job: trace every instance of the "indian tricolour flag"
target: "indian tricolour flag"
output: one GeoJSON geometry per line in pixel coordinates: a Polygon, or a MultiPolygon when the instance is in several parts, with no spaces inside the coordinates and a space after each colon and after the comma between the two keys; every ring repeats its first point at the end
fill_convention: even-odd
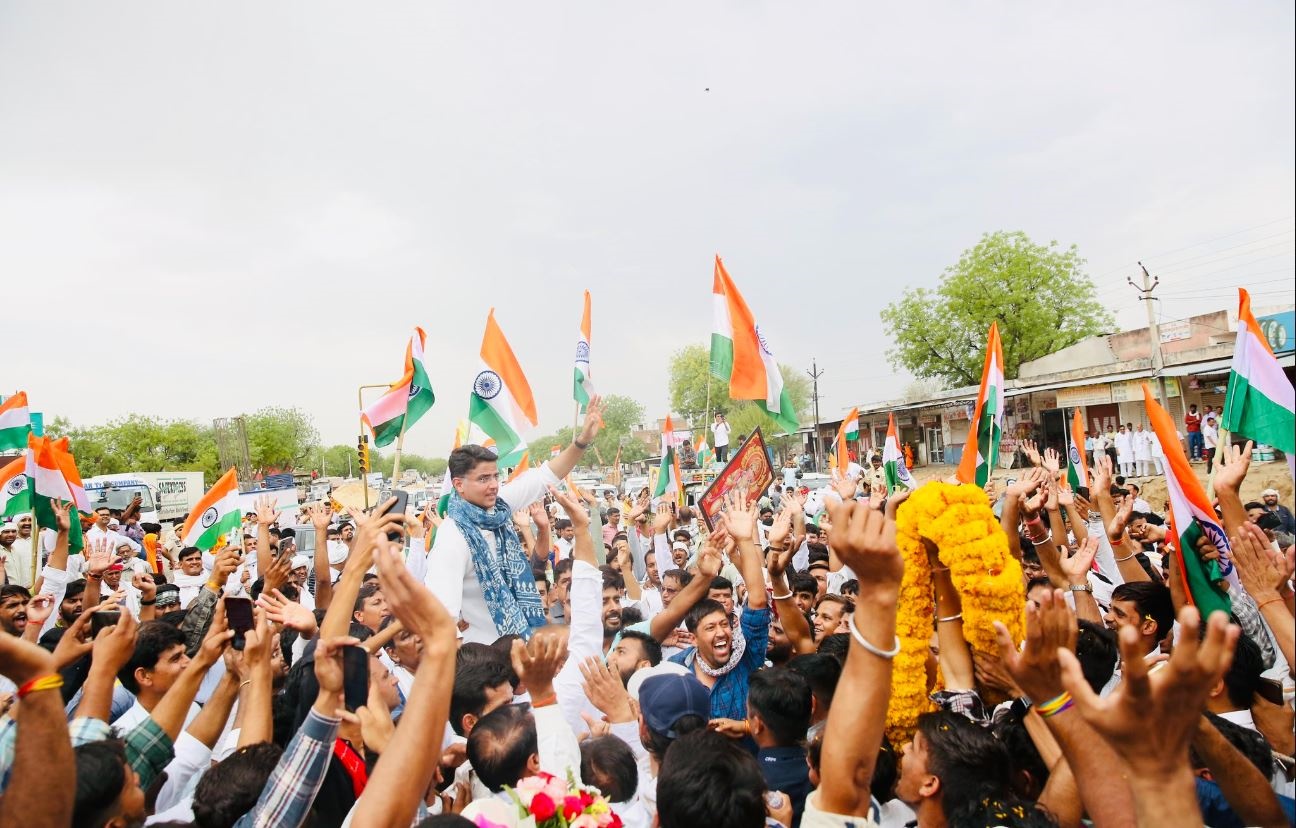
{"type": "Polygon", "coordinates": [[[668,496],[678,503],[681,499],[682,491],[679,461],[675,449],[675,437],[672,422],[668,414],[665,421],[662,436],[662,457],[653,497],[662,498],[668,496]]]}
{"type": "Polygon", "coordinates": [[[705,429],[697,439],[694,449],[698,465],[704,467],[709,466],[714,460],[714,453],[708,444],[705,429]]]}
{"type": "Polygon", "coordinates": [[[996,322],[992,322],[989,332],[982,376],[968,437],[956,475],[960,482],[984,486],[989,479],[997,460],[1002,431],[1004,408],[1004,375],[1002,346],[996,322]]]}
{"type": "Polygon", "coordinates": [[[507,457],[524,444],[525,433],[537,425],[538,420],[534,398],[525,376],[512,350],[494,317],[492,308],[489,314],[480,353],[483,365],[474,381],[470,402],[469,421],[493,440],[498,456],[507,457]]]}
{"type": "Polygon", "coordinates": [[[573,387],[573,394],[581,412],[585,411],[590,399],[595,393],[591,379],[590,364],[591,332],[591,299],[590,294],[587,289],[584,293],[584,305],[575,357],[573,387]]]}
{"type": "Polygon", "coordinates": [[[221,536],[234,531],[240,526],[241,516],[238,500],[238,486],[235,468],[230,468],[203,496],[192,510],[181,531],[182,546],[194,546],[205,551],[213,548],[221,536]]]}
{"type": "Polygon", "coordinates": [[[1166,481],[1170,506],[1169,536],[1185,591],[1204,617],[1217,610],[1231,613],[1231,602],[1226,589],[1221,586],[1221,580],[1236,581],[1237,577],[1230,560],[1231,546],[1202,486],[1181,447],[1173,419],[1159,404],[1147,383],[1143,383],[1146,410],[1153,429],[1164,450],[1167,467],[1166,481]],[[1196,544],[1204,535],[1219,552],[1219,560],[1207,561],[1198,556],[1196,544]]]}
{"type": "Polygon", "coordinates": [[[898,442],[898,434],[894,421],[894,415],[889,413],[888,428],[882,454],[884,473],[888,489],[888,494],[894,493],[897,488],[901,486],[911,490],[917,486],[908,469],[898,442]]]}
{"type": "Polygon", "coordinates": [[[1285,374],[1252,312],[1249,294],[1245,289],[1239,289],[1240,298],[1237,339],[1222,414],[1221,428],[1244,436],[1256,442],[1271,445],[1285,452],[1290,463],[1296,464],[1296,390],[1285,374]]]}
{"type": "Polygon", "coordinates": [[[422,328],[416,328],[407,345],[404,373],[401,379],[391,385],[389,390],[362,412],[362,421],[372,430],[374,446],[380,448],[388,445],[397,440],[402,433],[409,430],[434,404],[435,398],[424,364],[426,336],[422,328]]]}
{"type": "Polygon", "coordinates": [[[849,466],[850,462],[850,453],[849,449],[852,442],[858,440],[858,408],[854,407],[842,421],[835,442],[834,453],[831,458],[836,467],[844,476],[849,466]]]}
{"type": "Polygon", "coordinates": [[[717,379],[729,381],[729,396],[736,400],[753,400],[788,434],[794,433],[798,427],[796,415],[777,363],[750,310],[725,269],[718,254],[715,261],[713,285],[713,331],[711,340],[710,371],[717,379]]]}
{"type": "Polygon", "coordinates": [[[26,474],[26,456],[19,456],[0,469],[0,516],[10,518],[31,512],[31,497],[26,474]]]}
{"type": "Polygon", "coordinates": [[[30,414],[26,392],[19,391],[0,404],[0,451],[21,451],[28,446],[28,435],[31,431],[30,414]]]}
{"type": "Polygon", "coordinates": [[[1079,408],[1075,408],[1073,414],[1069,437],[1067,474],[1068,486],[1072,492],[1089,485],[1089,473],[1085,451],[1084,424],[1079,408]]]}
{"type": "Polygon", "coordinates": [[[35,512],[37,526],[41,528],[57,528],[56,516],[51,505],[52,501],[74,502],[73,493],[62,471],[58,451],[52,441],[45,437],[29,436],[24,469],[31,500],[31,508],[35,512]]]}

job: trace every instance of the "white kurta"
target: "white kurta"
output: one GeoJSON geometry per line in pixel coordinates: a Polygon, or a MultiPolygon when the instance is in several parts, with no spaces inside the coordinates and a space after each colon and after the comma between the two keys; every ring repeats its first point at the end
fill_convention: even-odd
{"type": "MultiPolygon", "coordinates": [[[[432,550],[428,556],[425,584],[442,603],[452,617],[460,617],[470,625],[462,637],[465,642],[492,643],[500,637],[474,569],[468,544],[456,522],[448,517],[437,531],[432,550]]],[[[559,481],[547,464],[524,473],[515,480],[500,487],[499,496],[514,511],[524,510],[532,503],[542,498],[550,486],[556,486],[559,481]]],[[[494,533],[485,533],[488,548],[494,553],[496,547],[494,533]]]]}
{"type": "Polygon", "coordinates": [[[1118,463],[1130,463],[1134,461],[1134,447],[1133,435],[1128,432],[1118,432],[1115,439],[1115,447],[1117,451],[1118,463]]]}
{"type": "Polygon", "coordinates": [[[1152,443],[1154,439],[1152,432],[1144,430],[1145,431],[1136,431],[1133,436],[1135,461],[1151,461],[1152,453],[1152,443]]]}

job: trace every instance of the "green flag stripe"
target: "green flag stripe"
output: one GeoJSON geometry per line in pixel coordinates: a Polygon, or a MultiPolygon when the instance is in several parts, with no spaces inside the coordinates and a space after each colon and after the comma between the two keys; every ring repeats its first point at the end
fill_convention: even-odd
{"type": "Polygon", "coordinates": [[[709,370],[712,376],[721,380],[728,381],[732,375],[733,355],[733,343],[731,339],[714,332],[711,337],[709,370]]]}
{"type": "Polygon", "coordinates": [[[474,393],[470,398],[469,420],[495,441],[495,450],[498,455],[509,455],[521,443],[521,439],[501,417],[489,403],[474,393]]]}
{"type": "Polygon", "coordinates": [[[1252,386],[1246,377],[1234,372],[1230,376],[1222,427],[1230,432],[1271,445],[1288,454],[1296,454],[1296,413],[1267,397],[1252,386]]]}

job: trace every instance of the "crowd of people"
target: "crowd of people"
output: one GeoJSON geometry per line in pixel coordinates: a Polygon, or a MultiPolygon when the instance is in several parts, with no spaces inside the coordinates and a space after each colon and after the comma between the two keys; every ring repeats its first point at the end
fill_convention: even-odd
{"type": "Polygon", "coordinates": [[[384,505],[343,515],[320,503],[288,516],[263,500],[236,534],[209,551],[181,545],[171,530],[102,509],[77,552],[68,546],[74,511],[59,503],[35,573],[20,567],[34,528],[23,520],[0,532],[6,582],[0,589],[0,662],[6,711],[0,723],[0,826],[482,826],[534,824],[560,812],[569,826],[743,826],[1288,825],[1293,819],[1292,664],[1296,664],[1291,513],[1277,496],[1243,502],[1250,450],[1223,446],[1214,489],[1229,548],[1206,534],[1184,555],[1232,559],[1231,612],[1202,617],[1186,593],[1164,518],[1101,452],[1086,487],[1069,490],[1056,452],[1031,455],[1033,468],[1005,487],[985,487],[1023,577],[1025,640],[1000,625],[998,658],[975,654],[964,636],[961,597],[931,541],[932,585],[925,595],[901,591],[906,564],[897,544],[896,513],[908,497],[853,463],[817,498],[783,478],[764,492],[733,491],[713,525],[675,496],[631,491],[600,498],[565,481],[599,431],[598,400],[571,446],[544,465],[504,480],[491,450],[468,444],[450,456],[448,507],[406,516],[384,505]],[[909,601],[929,606],[933,620],[926,672],[932,708],[902,742],[887,738],[899,609],[909,601]],[[607,807],[570,797],[527,809],[556,778],[597,792],[607,807]],[[314,544],[300,555],[296,541],[309,527],[314,544]]]}

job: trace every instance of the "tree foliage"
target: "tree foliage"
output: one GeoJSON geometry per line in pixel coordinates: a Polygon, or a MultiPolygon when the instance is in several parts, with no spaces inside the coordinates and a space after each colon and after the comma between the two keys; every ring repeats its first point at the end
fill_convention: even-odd
{"type": "MultiPolygon", "coordinates": [[[[621,395],[606,395],[604,399],[603,425],[595,442],[594,448],[589,452],[583,465],[611,465],[617,456],[619,446],[621,462],[631,462],[642,459],[647,454],[646,449],[641,443],[630,436],[635,425],[643,422],[644,407],[634,399],[621,395]]],[[[574,430],[570,425],[554,433],[537,438],[529,442],[530,460],[534,463],[549,459],[553,445],[565,447],[571,443],[574,430]]]]}
{"type": "Polygon", "coordinates": [[[244,418],[252,466],[255,471],[291,471],[308,464],[313,453],[317,453],[320,442],[319,435],[308,414],[297,408],[266,407],[244,418]]]}
{"type": "Polygon", "coordinates": [[[1113,316],[1097,301],[1093,282],[1084,271],[1085,262],[1075,245],[1062,250],[1054,240],[1043,246],[1032,242],[1023,231],[986,233],[976,246],[964,251],[958,262],[945,270],[937,289],[913,288],[906,290],[902,298],[882,311],[882,320],[895,345],[887,354],[893,366],[905,368],[919,377],[936,379],[951,388],[979,383],[987,333],[992,321],[998,321],[1004,352],[1005,378],[1016,378],[1020,364],[1046,355],[1113,327],[1113,316]]]}
{"type": "MultiPolygon", "coordinates": [[[[781,428],[751,401],[735,401],[728,395],[728,383],[714,378],[709,371],[709,350],[705,345],[695,344],[678,349],[671,357],[669,376],[669,388],[672,411],[684,417],[696,430],[707,425],[708,413],[724,412],[734,435],[749,433],[758,425],[767,438],[781,432],[781,428]]],[[[779,368],[799,421],[803,423],[808,421],[806,413],[811,391],[809,377],[781,363],[779,368]]]]}

